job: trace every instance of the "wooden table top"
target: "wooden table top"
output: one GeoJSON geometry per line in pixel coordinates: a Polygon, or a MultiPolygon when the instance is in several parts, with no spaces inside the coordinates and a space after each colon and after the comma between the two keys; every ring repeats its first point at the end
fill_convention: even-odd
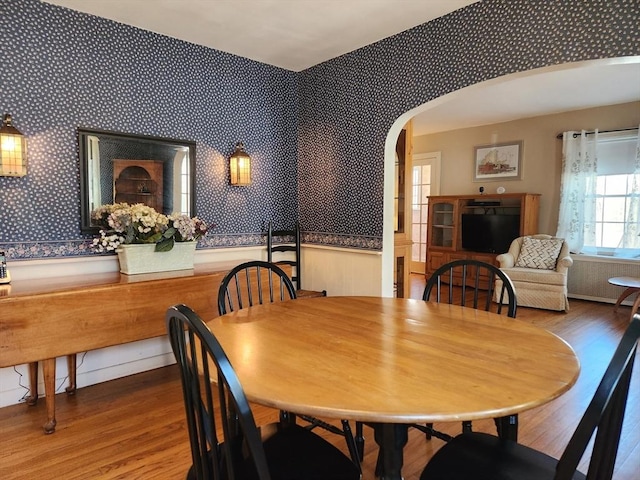
{"type": "Polygon", "coordinates": [[[220,262],[196,265],[195,269],[134,275],[125,275],[117,272],[88,275],[76,275],[42,279],[14,280],[0,289],[0,367],[18,365],[150,338],[166,335],[165,315],[167,307],[179,303],[186,303],[208,319],[217,315],[217,293],[221,280],[236,263],[220,262]]]}
{"type": "Polygon", "coordinates": [[[473,309],[408,299],[368,297],[322,297],[267,304],[240,310],[207,322],[227,353],[250,400],[266,406],[315,416],[383,423],[418,423],[500,417],[518,413],[548,402],[568,390],[576,382],[580,369],[578,359],[570,346],[556,335],[526,322],[473,309]]]}

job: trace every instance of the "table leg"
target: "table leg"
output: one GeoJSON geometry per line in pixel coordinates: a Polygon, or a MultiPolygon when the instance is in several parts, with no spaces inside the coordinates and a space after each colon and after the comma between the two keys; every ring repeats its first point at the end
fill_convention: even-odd
{"type": "Polygon", "coordinates": [[[637,312],[640,305],[640,292],[634,301],[631,312],[631,317],[637,312]]]}
{"type": "Polygon", "coordinates": [[[69,386],[65,388],[66,393],[70,395],[75,395],[77,386],[76,383],[76,374],[77,354],[72,354],[67,356],[68,375],[69,381],[69,386]]]}
{"type": "Polygon", "coordinates": [[[408,440],[408,425],[400,424],[373,424],[374,430],[374,438],[379,447],[379,451],[375,475],[381,480],[402,480],[401,472],[403,463],[403,449],[408,440]]]}
{"type": "MultiPolygon", "coordinates": [[[[635,292],[639,292],[640,290],[636,287],[629,287],[624,290],[624,291],[618,298],[614,307],[614,312],[616,312],[621,303],[629,296],[635,292]]],[[[638,301],[638,299],[635,300],[638,301]]],[[[639,296],[640,298],[640,293],[639,296]]]]}
{"type": "Polygon", "coordinates": [[[512,415],[504,417],[494,419],[499,437],[503,439],[508,439],[517,442],[518,428],[518,415],[512,415]]]}
{"type": "Polygon", "coordinates": [[[25,398],[27,405],[31,406],[36,405],[38,398],[38,362],[32,362],[28,364],[29,371],[30,395],[25,398]]]}
{"type": "Polygon", "coordinates": [[[45,387],[45,395],[47,414],[47,423],[43,426],[45,434],[50,434],[54,432],[56,424],[55,413],[55,382],[56,362],[55,358],[43,360],[44,383],[45,387]]]}

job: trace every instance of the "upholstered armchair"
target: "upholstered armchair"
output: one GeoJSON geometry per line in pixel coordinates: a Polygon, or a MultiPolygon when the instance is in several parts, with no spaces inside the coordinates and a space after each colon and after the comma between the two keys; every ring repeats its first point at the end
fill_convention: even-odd
{"type": "MultiPolygon", "coordinates": [[[[568,269],[573,263],[568,246],[564,239],[541,234],[515,238],[511,244],[508,252],[497,256],[500,268],[512,281],[516,291],[517,305],[528,307],[560,311],[569,311],[569,305],[567,291],[567,277],[568,269]]],[[[496,291],[500,291],[501,285],[496,280],[496,291]]]]}

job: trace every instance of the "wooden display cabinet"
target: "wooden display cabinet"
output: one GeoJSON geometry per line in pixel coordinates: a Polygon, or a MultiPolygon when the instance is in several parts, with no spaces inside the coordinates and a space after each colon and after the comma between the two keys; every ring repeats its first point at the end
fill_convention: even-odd
{"type": "Polygon", "coordinates": [[[412,248],[411,233],[411,198],[412,186],[411,182],[412,162],[412,125],[410,121],[402,130],[396,142],[395,187],[394,198],[394,288],[395,296],[399,298],[410,298],[410,291],[409,280],[412,248]]]}
{"type": "Polygon", "coordinates": [[[135,160],[113,159],[114,171],[114,203],[125,202],[129,204],[134,204],[141,203],[153,208],[161,214],[163,211],[163,174],[164,162],[152,160],[135,160]]]}
{"type": "MultiPolygon", "coordinates": [[[[430,277],[437,268],[446,263],[460,259],[473,259],[497,265],[495,259],[497,255],[505,252],[497,252],[493,253],[473,251],[462,247],[462,214],[483,214],[490,210],[494,212],[519,216],[519,232],[517,236],[528,235],[538,233],[538,218],[540,194],[528,193],[510,193],[512,194],[447,196],[434,196],[429,198],[429,210],[427,247],[426,278],[430,277]]],[[[461,284],[461,279],[454,279],[454,283],[461,284]]]]}

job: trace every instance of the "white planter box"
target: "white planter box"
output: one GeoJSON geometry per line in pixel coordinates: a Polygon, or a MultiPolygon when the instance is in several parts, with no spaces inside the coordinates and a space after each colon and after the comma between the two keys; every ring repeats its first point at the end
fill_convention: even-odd
{"type": "Polygon", "coordinates": [[[155,244],[136,244],[120,245],[116,251],[117,252],[120,265],[120,272],[126,274],[137,274],[190,269],[194,269],[194,259],[196,244],[198,242],[182,242],[175,243],[173,249],[167,252],[155,252],[155,244]]]}

